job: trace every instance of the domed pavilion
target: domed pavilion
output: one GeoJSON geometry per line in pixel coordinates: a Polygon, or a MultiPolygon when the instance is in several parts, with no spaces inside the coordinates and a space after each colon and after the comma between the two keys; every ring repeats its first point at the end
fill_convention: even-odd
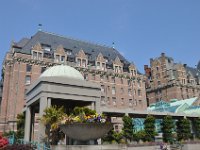
{"type": "Polygon", "coordinates": [[[98,112],[100,111],[100,100],[101,88],[99,84],[84,80],[84,78],[80,72],[74,68],[69,66],[63,65],[57,65],[59,66],[54,66],[48,69],[39,77],[37,81],[32,84],[29,88],[26,94],[26,111],[25,140],[29,141],[33,140],[35,141],[39,141],[45,136],[45,132],[44,125],[39,122],[38,133],[34,133],[36,127],[35,124],[35,117],[37,114],[40,118],[42,116],[46,107],[50,107],[52,105],[60,106],[64,106],[65,111],[66,113],[72,111],[75,106],[87,106],[94,109],[98,112]]]}

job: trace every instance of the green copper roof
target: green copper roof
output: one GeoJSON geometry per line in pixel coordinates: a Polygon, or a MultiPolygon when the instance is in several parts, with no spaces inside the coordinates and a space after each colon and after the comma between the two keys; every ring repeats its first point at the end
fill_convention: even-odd
{"type": "Polygon", "coordinates": [[[74,79],[83,80],[84,80],[84,79],[82,75],[79,71],[72,67],[65,65],[56,65],[58,66],[54,66],[48,69],[42,74],[41,75],[40,77],[65,77],[74,79]]]}
{"type": "MultiPolygon", "coordinates": [[[[191,112],[192,109],[192,113],[194,108],[193,105],[196,100],[198,100],[198,97],[196,97],[192,98],[183,100],[178,100],[174,99],[169,102],[166,102],[162,100],[156,103],[151,104],[149,108],[148,106],[148,110],[163,112],[172,112],[177,113],[182,112],[180,113],[187,111],[187,113],[191,112]]],[[[195,112],[197,112],[198,108],[200,112],[200,107],[195,107],[195,112]]]]}
{"type": "Polygon", "coordinates": [[[197,99],[197,97],[192,98],[188,99],[187,99],[175,101],[176,102],[172,102],[171,101],[170,106],[181,105],[185,104],[185,103],[189,105],[190,107],[197,99]]]}

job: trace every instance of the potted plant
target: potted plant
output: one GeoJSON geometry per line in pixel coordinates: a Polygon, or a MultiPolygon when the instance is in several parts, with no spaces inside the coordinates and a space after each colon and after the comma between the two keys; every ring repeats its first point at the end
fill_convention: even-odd
{"type": "Polygon", "coordinates": [[[104,136],[108,131],[112,129],[112,124],[109,122],[107,120],[105,116],[101,114],[97,114],[95,110],[92,110],[86,107],[75,107],[73,112],[69,115],[65,115],[62,120],[59,126],[61,130],[62,131],[69,137],[76,140],[82,141],[95,140],[104,136]]]}

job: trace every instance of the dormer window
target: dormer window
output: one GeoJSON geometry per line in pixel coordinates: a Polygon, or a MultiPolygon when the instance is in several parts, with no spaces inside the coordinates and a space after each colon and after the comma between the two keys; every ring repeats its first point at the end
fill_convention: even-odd
{"type": "Polygon", "coordinates": [[[100,62],[97,62],[97,69],[100,69],[100,62]]]}
{"type": "Polygon", "coordinates": [[[60,58],[60,56],[58,55],[56,55],[55,60],[57,62],[59,62],[60,58]]]}
{"type": "Polygon", "coordinates": [[[47,44],[41,44],[43,50],[47,51],[51,51],[51,46],[47,44]]]}
{"type": "Polygon", "coordinates": [[[131,75],[134,76],[133,70],[131,70],[131,75]]]}
{"type": "Polygon", "coordinates": [[[42,60],[42,53],[40,52],[38,52],[38,60],[42,60]]]}
{"type": "Polygon", "coordinates": [[[105,70],[106,68],[106,64],[104,63],[102,63],[102,70],[105,70]]]}
{"type": "Polygon", "coordinates": [[[32,57],[33,59],[37,59],[37,52],[33,51],[32,57]]]}
{"type": "Polygon", "coordinates": [[[118,73],[118,66],[115,66],[115,72],[118,73]]]}
{"type": "Polygon", "coordinates": [[[66,50],[67,55],[72,55],[72,50],[66,50]]]}
{"type": "Polygon", "coordinates": [[[43,58],[43,53],[42,52],[32,51],[32,59],[38,60],[42,60],[43,58]]]}
{"type": "Polygon", "coordinates": [[[64,62],[65,60],[65,56],[61,56],[61,62],[64,62]]]}
{"type": "Polygon", "coordinates": [[[77,66],[79,66],[80,68],[81,64],[81,59],[77,59],[77,66]]]}
{"type": "Polygon", "coordinates": [[[122,67],[120,65],[119,67],[119,73],[123,72],[122,71],[122,67]]]}

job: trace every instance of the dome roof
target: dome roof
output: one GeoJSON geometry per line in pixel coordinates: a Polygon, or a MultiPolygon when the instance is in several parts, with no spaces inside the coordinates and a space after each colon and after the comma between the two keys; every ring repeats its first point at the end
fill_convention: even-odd
{"type": "Polygon", "coordinates": [[[64,77],[71,78],[75,79],[84,80],[84,78],[80,72],[74,68],[66,65],[56,65],[58,66],[54,66],[48,69],[43,73],[42,73],[40,77],[64,77]]]}

